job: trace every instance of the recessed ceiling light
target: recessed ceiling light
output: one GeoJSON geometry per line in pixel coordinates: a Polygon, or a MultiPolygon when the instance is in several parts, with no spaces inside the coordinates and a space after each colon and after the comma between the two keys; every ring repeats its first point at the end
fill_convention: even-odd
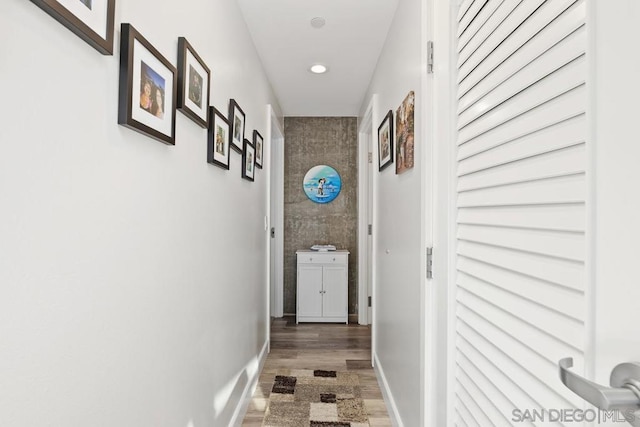
{"type": "Polygon", "coordinates": [[[311,66],[310,71],[317,74],[321,74],[326,72],[327,71],[327,67],[323,65],[319,64],[314,64],[316,65],[311,66]]]}
{"type": "Polygon", "coordinates": [[[315,17],[310,21],[312,27],[318,29],[323,27],[326,23],[325,19],[321,17],[315,17]]]}

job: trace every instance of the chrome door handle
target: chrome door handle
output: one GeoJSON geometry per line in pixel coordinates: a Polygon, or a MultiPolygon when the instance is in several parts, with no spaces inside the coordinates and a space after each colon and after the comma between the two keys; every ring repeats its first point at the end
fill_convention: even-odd
{"type": "Polygon", "coordinates": [[[582,377],[569,370],[573,365],[573,358],[570,357],[559,360],[559,372],[561,380],[565,386],[584,399],[598,408],[604,410],[620,410],[627,409],[636,410],[640,408],[640,363],[634,362],[618,364],[612,371],[610,379],[610,383],[611,387],[601,386],[582,377]]]}

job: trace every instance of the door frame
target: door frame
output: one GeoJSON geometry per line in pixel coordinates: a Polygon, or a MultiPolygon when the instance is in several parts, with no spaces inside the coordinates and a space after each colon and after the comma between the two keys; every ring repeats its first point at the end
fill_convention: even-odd
{"type": "MultiPolygon", "coordinates": [[[[278,317],[283,317],[283,303],[284,297],[283,293],[284,239],[283,233],[284,223],[284,130],[272,105],[268,104],[267,109],[267,124],[265,150],[265,157],[269,166],[268,173],[266,174],[268,191],[267,202],[268,220],[266,221],[268,261],[267,270],[268,296],[267,300],[269,316],[278,317]],[[271,242],[270,231],[273,226],[276,231],[274,239],[275,250],[271,251],[271,242]],[[272,277],[272,265],[274,265],[273,278],[272,277]]],[[[270,318],[266,323],[270,326],[270,318]]]]}
{"type": "Polygon", "coordinates": [[[427,86],[429,109],[426,123],[432,130],[432,171],[433,183],[432,224],[434,256],[433,263],[433,279],[428,281],[425,296],[426,313],[425,324],[425,390],[426,400],[424,416],[425,425],[431,427],[452,426],[454,421],[455,344],[455,295],[457,270],[455,265],[456,253],[456,194],[457,180],[455,164],[457,149],[455,145],[457,132],[455,121],[457,110],[456,90],[457,86],[455,71],[457,63],[455,37],[457,12],[463,1],[427,0],[427,15],[424,19],[427,23],[426,40],[433,40],[435,62],[427,86]]]}
{"type": "MultiPolygon", "coordinates": [[[[375,300],[373,296],[374,270],[375,272],[373,249],[369,260],[368,232],[369,218],[369,208],[370,204],[369,185],[373,178],[369,173],[369,166],[368,153],[371,152],[373,161],[373,137],[375,133],[373,116],[377,102],[377,95],[374,94],[361,119],[358,129],[358,261],[358,324],[363,325],[373,324],[373,319],[368,316],[368,289],[372,288],[372,318],[374,312],[373,307],[375,300]],[[369,271],[369,261],[371,261],[371,271],[369,271]]],[[[371,198],[375,198],[375,190],[372,190],[371,198]]]]}

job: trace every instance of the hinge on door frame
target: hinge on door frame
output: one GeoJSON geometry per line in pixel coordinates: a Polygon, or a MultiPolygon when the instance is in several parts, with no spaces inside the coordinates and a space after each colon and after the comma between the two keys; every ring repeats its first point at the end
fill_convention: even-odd
{"type": "Polygon", "coordinates": [[[368,224],[368,235],[372,235],[372,224],[368,224]]]}
{"type": "Polygon", "coordinates": [[[372,152],[368,152],[368,163],[372,163],[373,154],[372,152]]]}
{"type": "Polygon", "coordinates": [[[433,277],[433,248],[429,246],[426,250],[426,275],[427,279],[432,279],[433,277]]]}
{"type": "Polygon", "coordinates": [[[427,44],[427,74],[431,74],[433,73],[434,63],[434,45],[433,41],[428,41],[427,44]]]}
{"type": "Polygon", "coordinates": [[[368,296],[368,307],[372,307],[372,297],[370,296],[368,296]]]}

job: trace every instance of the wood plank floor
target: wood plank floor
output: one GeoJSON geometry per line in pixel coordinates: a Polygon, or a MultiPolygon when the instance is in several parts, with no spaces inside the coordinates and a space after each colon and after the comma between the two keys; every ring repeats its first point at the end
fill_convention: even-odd
{"type": "Polygon", "coordinates": [[[271,331],[271,351],[268,356],[251,403],[242,425],[244,427],[261,427],[275,373],[279,369],[317,369],[343,371],[350,370],[358,373],[364,402],[368,413],[371,427],[392,426],[375,374],[371,365],[371,331],[369,327],[360,325],[303,323],[296,325],[294,316],[273,320],[271,331]]]}

